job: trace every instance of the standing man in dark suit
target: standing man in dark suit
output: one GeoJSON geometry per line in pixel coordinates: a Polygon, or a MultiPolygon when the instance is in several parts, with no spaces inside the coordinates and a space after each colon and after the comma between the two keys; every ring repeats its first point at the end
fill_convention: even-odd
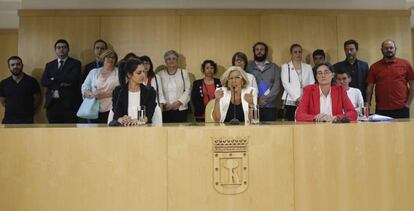
{"type": "Polygon", "coordinates": [[[49,123],[76,123],[77,121],[76,113],[80,104],[80,91],[79,84],[80,78],[81,62],[68,56],[69,50],[69,45],[67,41],[63,39],[58,39],[55,44],[55,51],[58,58],[48,63],[47,63],[41,79],[41,85],[47,88],[45,96],[45,106],[49,123]]]}
{"type": "Polygon", "coordinates": [[[359,48],[358,42],[354,40],[348,40],[344,42],[344,52],[346,56],[346,60],[336,63],[334,66],[334,70],[340,72],[346,72],[351,76],[352,80],[349,85],[350,87],[357,88],[361,91],[364,101],[366,98],[366,92],[368,71],[369,67],[367,63],[357,58],[357,55],[359,48]]]}
{"type": "Polygon", "coordinates": [[[81,83],[82,84],[91,70],[97,68],[104,66],[100,60],[100,56],[104,50],[105,51],[107,48],[107,43],[103,40],[100,39],[95,41],[93,49],[95,56],[95,60],[91,62],[86,65],[82,74],[81,83]]]}

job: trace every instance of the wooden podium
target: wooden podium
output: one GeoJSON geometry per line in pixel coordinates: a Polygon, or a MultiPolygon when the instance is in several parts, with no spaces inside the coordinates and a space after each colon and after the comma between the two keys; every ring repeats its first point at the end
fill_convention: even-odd
{"type": "Polygon", "coordinates": [[[105,126],[79,127],[85,125],[34,125],[27,127],[0,128],[0,210],[90,210],[199,211],[207,210],[222,211],[240,210],[247,211],[393,211],[414,211],[414,121],[386,123],[320,124],[296,124],[280,123],[252,126],[231,126],[203,125],[199,126],[167,125],[156,127],[109,128],[105,126]]]}

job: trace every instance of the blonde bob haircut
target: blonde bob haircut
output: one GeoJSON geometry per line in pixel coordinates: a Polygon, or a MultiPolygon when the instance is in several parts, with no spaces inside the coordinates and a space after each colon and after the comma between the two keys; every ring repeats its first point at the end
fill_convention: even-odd
{"type": "Polygon", "coordinates": [[[249,84],[249,82],[246,74],[244,70],[241,68],[237,66],[231,66],[225,71],[221,77],[221,84],[225,87],[229,89],[231,88],[229,87],[228,86],[229,75],[233,72],[239,72],[241,76],[244,83],[243,83],[242,87],[243,89],[247,87],[249,84]]]}
{"type": "Polygon", "coordinates": [[[114,64],[116,65],[118,61],[118,56],[114,50],[110,49],[107,49],[103,51],[99,57],[99,60],[103,63],[106,57],[108,57],[112,56],[115,60],[114,64]]]}

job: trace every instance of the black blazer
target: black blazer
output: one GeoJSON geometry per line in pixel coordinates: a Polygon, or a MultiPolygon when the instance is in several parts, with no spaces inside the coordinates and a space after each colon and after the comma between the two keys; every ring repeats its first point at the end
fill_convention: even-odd
{"type": "MultiPolygon", "coordinates": [[[[94,69],[98,67],[96,62],[95,60],[93,61],[92,62],[85,65],[84,70],[82,74],[81,80],[81,84],[83,83],[91,70],[94,69]]],[[[101,66],[102,68],[102,63],[101,66]]]]}
{"type": "MultiPolygon", "coordinates": [[[[118,86],[113,90],[112,101],[113,109],[112,109],[114,114],[113,119],[116,120],[121,117],[125,115],[128,115],[128,84],[124,85],[118,86]]],[[[140,105],[142,105],[146,106],[146,114],[147,118],[150,123],[156,106],[156,102],[155,97],[156,96],[154,88],[152,87],[149,88],[142,84],[140,84],[140,105]]]]}
{"type": "MultiPolygon", "coordinates": [[[[197,116],[202,116],[205,112],[205,108],[203,100],[204,97],[203,92],[203,79],[200,79],[193,82],[193,83],[191,95],[191,102],[193,103],[194,107],[194,114],[197,118],[197,116]]],[[[220,80],[216,78],[214,78],[215,89],[222,86],[220,80]]],[[[214,97],[214,92],[213,95],[214,97]]]]}
{"type": "Polygon", "coordinates": [[[53,100],[52,95],[53,94],[52,90],[59,90],[60,100],[62,100],[63,104],[66,109],[78,109],[81,101],[80,84],[79,86],[81,67],[81,62],[69,56],[63,66],[62,70],[58,71],[58,60],[56,59],[46,64],[44,71],[41,78],[41,85],[47,88],[45,95],[45,103],[44,107],[48,108],[53,100]],[[62,86],[61,83],[69,84],[66,86],[62,86]]]}

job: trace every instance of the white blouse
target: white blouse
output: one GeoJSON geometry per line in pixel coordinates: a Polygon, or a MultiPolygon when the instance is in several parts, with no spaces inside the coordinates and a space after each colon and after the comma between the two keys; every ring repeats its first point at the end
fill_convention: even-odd
{"type": "Polygon", "coordinates": [[[138,115],[138,108],[140,105],[140,91],[138,92],[128,92],[128,116],[133,119],[137,119],[138,115]]]}

